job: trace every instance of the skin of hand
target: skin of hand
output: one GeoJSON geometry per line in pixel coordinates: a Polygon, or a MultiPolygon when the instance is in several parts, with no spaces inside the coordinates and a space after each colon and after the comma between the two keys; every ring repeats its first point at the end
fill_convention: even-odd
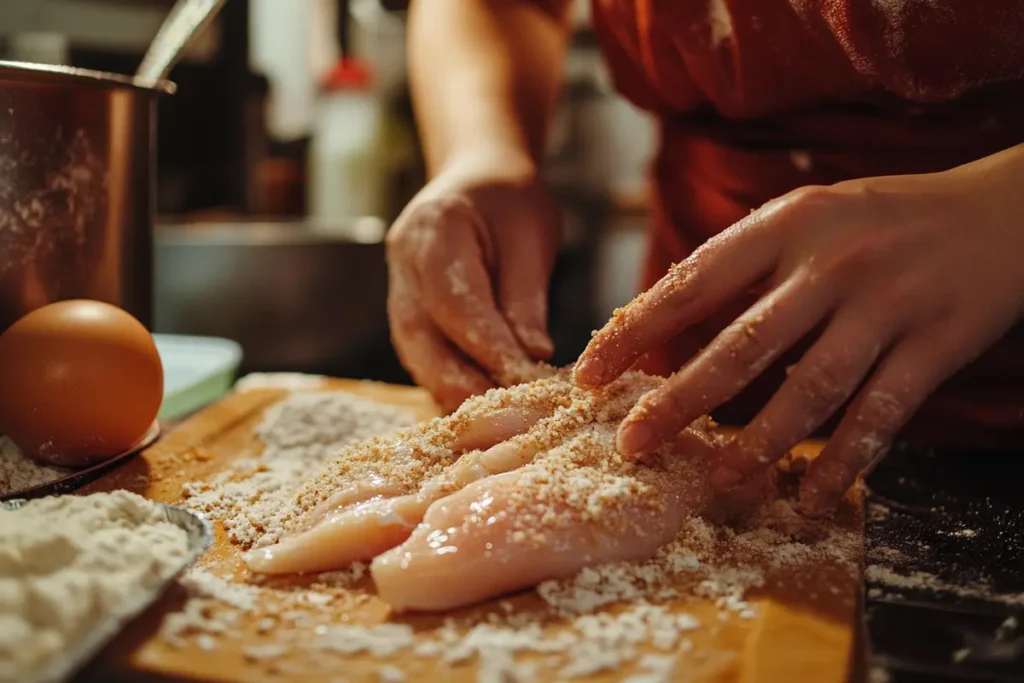
{"type": "Polygon", "coordinates": [[[511,384],[537,377],[536,361],[549,358],[553,347],[546,330],[548,283],[556,248],[560,215],[537,181],[537,166],[544,148],[545,132],[560,90],[568,32],[569,0],[416,0],[410,4],[408,48],[411,92],[431,181],[407,207],[389,233],[387,245],[390,278],[389,315],[393,342],[404,365],[447,411],[455,408],[466,398],[498,384],[511,384]]]}
{"type": "Polygon", "coordinates": [[[1024,145],[946,172],[925,175],[867,178],[825,187],[806,187],[774,200],[703,245],[613,317],[591,342],[576,365],[574,380],[581,386],[603,386],[629,368],[642,354],[719,309],[760,282],[771,284],[762,296],[662,386],[642,398],[618,430],[618,447],[624,454],[638,454],[658,446],[694,420],[735,396],[787,349],[815,330],[824,330],[801,360],[790,368],[784,384],[711,466],[711,484],[718,489],[730,489],[769,467],[846,404],[846,414],[802,482],[801,505],[805,513],[816,516],[831,511],[858,476],[881,458],[901,428],[934,389],[1000,338],[1024,314],[1024,191],[1024,145]]]}
{"type": "Polygon", "coordinates": [[[449,167],[434,178],[406,208],[388,234],[389,293],[388,308],[393,343],[402,362],[419,385],[426,387],[445,410],[453,410],[466,399],[497,385],[507,386],[537,377],[536,362],[549,359],[554,349],[547,331],[547,293],[560,230],[560,212],[528,168],[518,169],[513,161],[477,159],[449,167]]]}

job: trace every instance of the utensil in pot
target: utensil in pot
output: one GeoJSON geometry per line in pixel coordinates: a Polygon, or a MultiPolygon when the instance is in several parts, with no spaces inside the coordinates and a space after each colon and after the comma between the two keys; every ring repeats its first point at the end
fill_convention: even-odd
{"type": "Polygon", "coordinates": [[[165,78],[192,40],[196,36],[209,24],[224,4],[225,0],[178,0],[161,26],[136,72],[136,78],[143,82],[156,82],[165,78]]]}

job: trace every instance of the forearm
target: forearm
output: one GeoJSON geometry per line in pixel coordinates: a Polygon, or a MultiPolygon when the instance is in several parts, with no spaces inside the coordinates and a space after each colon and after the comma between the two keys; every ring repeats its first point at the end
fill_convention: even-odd
{"type": "Polygon", "coordinates": [[[470,154],[492,154],[504,159],[520,159],[525,163],[535,163],[543,152],[545,133],[561,84],[567,32],[566,19],[568,4],[565,0],[548,0],[544,3],[521,0],[420,0],[411,4],[409,27],[409,71],[416,115],[430,174],[470,154]]]}

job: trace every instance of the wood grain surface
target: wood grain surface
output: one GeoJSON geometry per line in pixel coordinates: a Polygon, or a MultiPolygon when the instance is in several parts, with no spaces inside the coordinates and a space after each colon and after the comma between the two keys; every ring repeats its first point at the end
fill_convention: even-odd
{"type": "MultiPolygon", "coordinates": [[[[710,602],[688,601],[679,608],[697,617],[705,626],[687,634],[694,648],[677,669],[677,680],[698,682],[789,683],[797,681],[838,682],[848,679],[853,643],[859,582],[841,567],[819,566],[802,573],[768,571],[766,586],[750,599],[758,607],[755,619],[718,619],[718,609],[710,602]]],[[[364,655],[312,655],[303,650],[289,651],[269,661],[246,658],[246,648],[275,644],[275,629],[260,628],[261,614],[244,615],[231,635],[204,649],[193,643],[173,647],[157,634],[164,616],[180,609],[187,597],[177,585],[161,601],[140,618],[81,675],[80,681],[175,680],[244,683],[295,681],[377,681],[381,660],[364,655]]],[[[173,429],[145,452],[81,490],[81,494],[125,488],[158,502],[179,503],[183,483],[215,476],[237,458],[256,453],[262,448],[252,433],[267,408],[288,393],[280,389],[252,389],[233,393],[173,429]]],[[[364,580],[316,611],[317,623],[368,624],[396,621],[410,625],[419,632],[429,632],[441,623],[441,616],[393,617],[373,593],[372,582],[364,580]]],[[[364,382],[331,379],[329,387],[406,408],[424,420],[435,415],[437,410],[422,390],[364,382]]],[[[441,681],[475,681],[475,665],[471,662],[445,669],[405,651],[395,654],[387,664],[405,672],[408,680],[441,681]]],[[[209,573],[236,580],[245,575],[240,552],[218,525],[215,547],[199,562],[209,573]]],[[[308,591],[309,579],[275,580],[272,588],[277,597],[308,591]]],[[[509,599],[515,610],[538,610],[543,605],[534,593],[527,592],[509,599]]],[[[481,619],[498,608],[494,603],[457,612],[459,618],[481,619]]],[[[538,680],[557,680],[557,674],[538,659],[538,680]]],[[[618,681],[627,671],[616,671],[581,680],[618,681]]],[[[845,524],[861,529],[859,514],[851,514],[845,524]]]]}

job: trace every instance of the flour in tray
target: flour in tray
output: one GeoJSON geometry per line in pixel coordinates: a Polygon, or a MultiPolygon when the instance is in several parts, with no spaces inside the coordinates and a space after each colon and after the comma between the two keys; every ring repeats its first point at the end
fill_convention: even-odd
{"type": "Polygon", "coordinates": [[[137,593],[153,590],[172,576],[190,552],[187,531],[169,522],[160,506],[123,490],[107,494],[49,497],[28,502],[18,510],[0,510],[0,683],[31,680],[73,648],[105,620],[122,614],[137,593]]]}

